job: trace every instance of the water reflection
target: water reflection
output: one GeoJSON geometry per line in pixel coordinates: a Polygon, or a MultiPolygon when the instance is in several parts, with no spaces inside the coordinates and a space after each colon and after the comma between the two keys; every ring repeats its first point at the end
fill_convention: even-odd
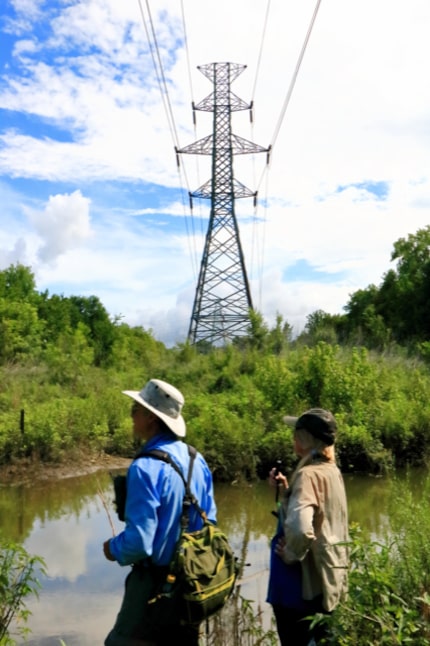
{"type": "MultiPolygon", "coordinates": [[[[30,487],[0,487],[0,519],[2,532],[6,537],[23,543],[29,552],[43,557],[47,566],[47,577],[42,580],[42,589],[39,600],[32,599],[28,605],[32,613],[29,623],[32,632],[27,644],[34,646],[58,646],[61,638],[70,646],[92,646],[102,644],[105,636],[112,626],[122,598],[123,583],[128,570],[105,560],[102,553],[102,542],[112,534],[111,521],[117,533],[122,526],[114,514],[111,480],[108,472],[51,482],[39,482],[30,487]],[[104,504],[111,512],[110,521],[104,504]]],[[[242,597],[254,600],[270,620],[271,612],[265,601],[269,556],[268,543],[275,529],[276,520],[271,512],[275,507],[274,493],[264,481],[251,485],[216,485],[216,495],[219,511],[219,523],[229,535],[233,546],[240,559],[246,564],[240,584],[242,597]]],[[[345,479],[348,497],[350,520],[357,522],[375,536],[386,521],[386,511],[389,479],[347,475],[345,479]]],[[[424,472],[415,471],[411,484],[419,492],[424,472]]]]}
{"type": "Polygon", "coordinates": [[[48,576],[41,579],[43,587],[38,600],[32,599],[28,605],[32,613],[29,623],[31,634],[28,644],[42,646],[59,645],[61,637],[70,646],[88,646],[102,643],[118,611],[126,569],[106,561],[102,554],[101,546],[103,541],[113,533],[99,491],[112,510],[112,521],[119,532],[120,524],[113,512],[110,474],[101,474],[44,483],[37,483],[31,487],[12,487],[0,489],[0,516],[3,535],[16,541],[22,541],[29,552],[42,556],[46,563],[48,576]]]}

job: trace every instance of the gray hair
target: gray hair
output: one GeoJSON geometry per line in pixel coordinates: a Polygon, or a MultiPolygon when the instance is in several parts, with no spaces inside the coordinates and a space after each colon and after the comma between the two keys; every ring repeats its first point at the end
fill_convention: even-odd
{"type": "Polygon", "coordinates": [[[322,454],[323,455],[328,457],[333,453],[332,449],[332,445],[328,446],[325,442],[317,438],[305,429],[299,428],[294,431],[294,435],[298,438],[301,445],[305,450],[312,450],[322,454]]]}
{"type": "Polygon", "coordinates": [[[333,445],[328,445],[319,439],[316,438],[304,429],[296,429],[294,432],[295,437],[298,439],[303,449],[307,451],[306,455],[301,458],[290,479],[290,491],[294,483],[300,470],[305,466],[311,463],[319,457],[322,461],[335,462],[335,454],[333,445]]]}

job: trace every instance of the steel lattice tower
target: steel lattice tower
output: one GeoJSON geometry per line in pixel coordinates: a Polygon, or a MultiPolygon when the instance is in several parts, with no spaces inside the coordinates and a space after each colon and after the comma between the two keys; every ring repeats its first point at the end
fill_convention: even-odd
{"type": "Polygon", "coordinates": [[[260,152],[269,150],[231,133],[231,114],[235,111],[251,109],[252,105],[244,102],[231,91],[231,84],[244,70],[247,66],[228,62],[203,65],[197,67],[214,85],[213,93],[192,108],[214,113],[212,134],[181,149],[177,153],[212,155],[212,178],[189,196],[210,199],[211,205],[209,221],[189,329],[188,340],[192,343],[204,341],[217,345],[247,333],[250,321],[250,312],[253,308],[234,206],[237,198],[251,197],[256,198],[256,194],[235,179],[233,175],[233,155],[260,152]]]}

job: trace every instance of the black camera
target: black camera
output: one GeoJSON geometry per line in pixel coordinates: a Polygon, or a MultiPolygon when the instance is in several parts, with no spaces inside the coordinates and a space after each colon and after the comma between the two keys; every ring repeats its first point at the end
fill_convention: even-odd
{"type": "Polygon", "coordinates": [[[276,460],[274,467],[274,475],[277,476],[282,470],[282,461],[278,459],[279,460],[276,460]]]}
{"type": "Polygon", "coordinates": [[[113,482],[114,492],[115,496],[114,501],[116,508],[117,515],[119,520],[125,522],[125,507],[126,501],[127,489],[126,485],[127,479],[126,475],[114,475],[110,474],[113,482]]]}

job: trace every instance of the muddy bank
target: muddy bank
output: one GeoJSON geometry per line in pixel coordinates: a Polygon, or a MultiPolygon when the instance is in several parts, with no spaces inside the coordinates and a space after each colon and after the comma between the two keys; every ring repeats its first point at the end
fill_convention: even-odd
{"type": "Polygon", "coordinates": [[[0,466],[0,485],[13,485],[28,484],[40,480],[53,480],[84,475],[107,469],[127,469],[132,459],[104,454],[91,455],[80,455],[58,463],[47,463],[31,459],[25,459],[14,462],[10,464],[0,466]]]}

